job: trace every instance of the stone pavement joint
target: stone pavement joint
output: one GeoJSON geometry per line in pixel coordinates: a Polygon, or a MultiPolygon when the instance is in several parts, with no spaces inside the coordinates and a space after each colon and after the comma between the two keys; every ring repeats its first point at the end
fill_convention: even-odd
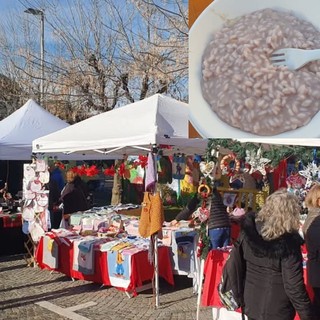
{"type": "Polygon", "coordinates": [[[66,308],[66,310],[71,311],[76,311],[81,309],[90,307],[91,306],[97,305],[97,303],[92,301],[89,301],[89,302],[81,304],[66,308]]]}
{"type": "Polygon", "coordinates": [[[72,320],[90,320],[89,318],[79,315],[72,311],[71,312],[69,308],[62,308],[51,303],[46,301],[42,301],[34,303],[40,306],[58,314],[66,317],[72,320]]]}

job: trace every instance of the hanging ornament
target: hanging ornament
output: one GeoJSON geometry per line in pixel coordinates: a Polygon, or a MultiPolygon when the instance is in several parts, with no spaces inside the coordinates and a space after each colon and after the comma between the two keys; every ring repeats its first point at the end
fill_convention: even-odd
{"type": "MultiPolygon", "coordinates": [[[[262,175],[266,175],[266,166],[271,160],[262,157],[262,151],[261,147],[255,152],[254,150],[248,151],[250,150],[246,150],[246,154],[245,161],[247,162],[245,163],[250,165],[249,173],[251,174],[256,171],[259,171],[262,175]]],[[[248,171],[248,167],[243,170],[248,171]]]]}
{"type": "Polygon", "coordinates": [[[313,163],[309,163],[306,167],[304,165],[303,170],[300,170],[299,173],[300,175],[306,178],[305,188],[307,189],[310,188],[312,183],[316,181],[319,181],[320,167],[317,166],[315,162],[311,162],[313,163]]]}
{"type": "Polygon", "coordinates": [[[208,162],[202,161],[199,166],[200,168],[201,173],[203,174],[205,178],[209,177],[212,180],[214,180],[215,174],[215,163],[212,161],[208,162]]]}
{"type": "Polygon", "coordinates": [[[222,158],[220,162],[220,167],[223,175],[226,175],[231,176],[237,173],[239,173],[240,167],[240,162],[237,158],[235,153],[230,153],[222,158]],[[233,165],[231,168],[231,163],[233,163],[233,165]]]}

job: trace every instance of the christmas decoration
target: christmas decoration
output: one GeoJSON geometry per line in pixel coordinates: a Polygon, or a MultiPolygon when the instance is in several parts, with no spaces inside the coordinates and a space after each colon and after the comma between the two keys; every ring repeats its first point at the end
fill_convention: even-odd
{"type": "Polygon", "coordinates": [[[207,162],[202,161],[201,163],[200,161],[200,170],[202,174],[203,174],[205,178],[209,177],[212,181],[214,179],[215,173],[215,163],[213,161],[207,162]]]}
{"type": "Polygon", "coordinates": [[[240,168],[240,162],[237,157],[235,153],[230,153],[222,158],[220,162],[220,166],[222,173],[222,174],[226,174],[229,176],[231,176],[239,172],[240,168]],[[232,166],[231,167],[231,162],[234,165],[232,166]]]}
{"type": "MultiPolygon", "coordinates": [[[[282,160],[293,156],[301,161],[303,164],[310,163],[316,158],[320,158],[319,151],[314,151],[314,147],[291,145],[268,145],[263,151],[264,158],[271,159],[269,164],[273,167],[277,167],[282,160]]],[[[247,150],[251,151],[252,149],[256,154],[261,145],[262,144],[255,144],[250,142],[244,143],[240,143],[239,141],[230,139],[209,139],[205,157],[207,161],[215,161],[217,156],[216,150],[223,148],[227,149],[236,154],[238,159],[243,160],[245,159],[247,150]]]]}
{"type": "Polygon", "coordinates": [[[271,162],[271,160],[262,157],[262,150],[260,146],[259,149],[257,151],[251,150],[246,150],[246,155],[245,159],[246,163],[250,165],[249,173],[251,174],[256,171],[259,171],[262,175],[266,175],[266,170],[265,168],[267,164],[271,162]]]}
{"type": "Polygon", "coordinates": [[[316,166],[318,165],[314,162],[310,163],[309,162],[307,166],[304,166],[303,170],[300,170],[299,173],[302,176],[306,178],[305,188],[308,189],[310,188],[313,182],[318,182],[319,180],[320,170],[320,166],[316,166]]]}

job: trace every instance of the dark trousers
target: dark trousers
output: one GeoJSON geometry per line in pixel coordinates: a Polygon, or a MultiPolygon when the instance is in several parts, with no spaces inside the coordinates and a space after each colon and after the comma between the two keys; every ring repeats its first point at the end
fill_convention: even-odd
{"type": "Polygon", "coordinates": [[[50,210],[51,227],[51,229],[58,229],[60,225],[62,217],[62,210],[58,210],[56,211],[50,210]]]}
{"type": "Polygon", "coordinates": [[[320,319],[320,289],[318,286],[317,288],[313,288],[314,296],[313,303],[313,307],[316,318],[316,319],[320,319]]]}

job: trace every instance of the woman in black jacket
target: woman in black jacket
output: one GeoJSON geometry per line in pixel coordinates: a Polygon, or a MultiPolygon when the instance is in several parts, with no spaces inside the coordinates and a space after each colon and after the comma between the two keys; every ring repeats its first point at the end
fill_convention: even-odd
{"type": "Polygon", "coordinates": [[[246,264],[246,274],[244,288],[244,312],[250,320],[293,320],[297,311],[301,320],[315,320],[312,313],[310,300],[306,290],[303,277],[301,245],[303,241],[298,232],[300,207],[298,198],[284,190],[279,190],[269,196],[258,214],[249,213],[243,221],[241,235],[244,257],[246,264]]]}
{"type": "Polygon", "coordinates": [[[82,179],[75,173],[71,170],[66,173],[67,184],[62,191],[60,199],[63,203],[64,215],[68,215],[74,213],[78,211],[85,211],[89,209],[88,196],[88,190],[86,185],[82,179]]]}
{"type": "Polygon", "coordinates": [[[312,187],[308,193],[305,200],[306,207],[308,208],[308,215],[303,226],[303,231],[306,243],[308,259],[307,264],[308,282],[313,289],[314,294],[313,301],[314,310],[318,319],[320,319],[320,185],[317,184],[312,187]]]}

